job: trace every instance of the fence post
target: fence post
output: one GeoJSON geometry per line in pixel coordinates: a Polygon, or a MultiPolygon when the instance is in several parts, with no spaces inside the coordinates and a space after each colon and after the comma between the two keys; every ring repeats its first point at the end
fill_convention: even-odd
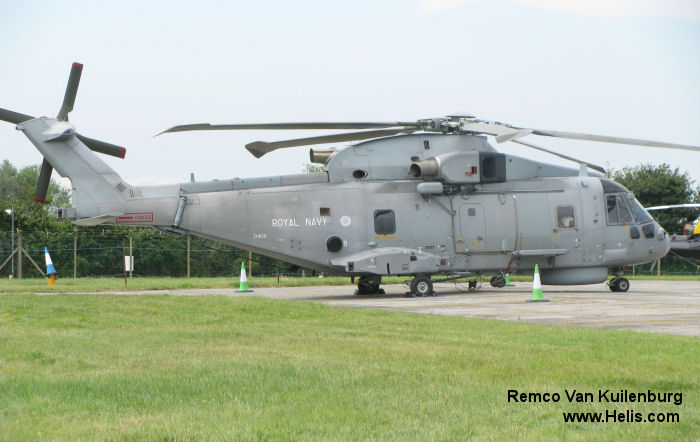
{"type": "Polygon", "coordinates": [[[191,236],[189,232],[188,231],[186,238],[186,244],[187,248],[186,253],[186,266],[187,278],[190,278],[191,262],[191,258],[190,253],[191,249],[190,244],[191,246],[191,236]]]}
{"type": "Polygon", "coordinates": [[[17,229],[19,230],[16,231],[17,235],[17,239],[18,243],[17,247],[18,253],[18,259],[17,268],[18,278],[22,280],[22,254],[23,250],[22,241],[22,234],[21,236],[22,230],[17,229]]]}
{"type": "Polygon", "coordinates": [[[131,278],[133,275],[133,263],[134,265],[133,258],[133,247],[132,238],[132,234],[130,231],[129,236],[129,260],[130,264],[129,269],[129,277],[131,278]]]}
{"type": "Polygon", "coordinates": [[[123,272],[124,278],[125,290],[127,287],[127,281],[126,260],[126,251],[124,238],[122,238],[122,250],[123,268],[123,272]]]}
{"type": "Polygon", "coordinates": [[[73,244],[74,248],[73,253],[73,259],[74,263],[73,267],[74,279],[78,278],[77,277],[77,231],[74,231],[74,238],[73,244]]]}

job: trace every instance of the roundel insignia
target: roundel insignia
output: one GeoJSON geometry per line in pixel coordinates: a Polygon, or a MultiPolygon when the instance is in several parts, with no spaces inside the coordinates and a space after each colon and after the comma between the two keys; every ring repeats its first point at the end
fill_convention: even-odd
{"type": "Polygon", "coordinates": [[[340,222],[341,226],[345,227],[349,227],[351,224],[351,219],[349,216],[345,215],[340,218],[340,222]]]}

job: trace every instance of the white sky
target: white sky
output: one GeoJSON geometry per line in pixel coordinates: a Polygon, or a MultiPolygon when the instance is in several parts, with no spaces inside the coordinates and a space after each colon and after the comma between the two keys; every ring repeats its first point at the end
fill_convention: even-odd
{"type": "MultiPolygon", "coordinates": [[[[243,147],[247,142],[316,135],[310,132],[195,132],[151,137],[171,125],[202,122],[227,123],[305,121],[408,121],[462,112],[525,127],[594,133],[700,145],[700,0],[547,1],[543,0],[301,1],[212,2],[208,1],[122,2],[67,1],[57,2],[4,2],[0,9],[0,107],[32,115],[55,115],[60,107],[72,61],[85,64],[74,112],[69,116],[81,134],[128,147],[126,161],[103,156],[129,183],[143,184],[187,181],[192,171],[198,180],[298,173],[308,158],[308,147],[285,149],[255,160],[243,147]]],[[[700,182],[700,153],[531,137],[525,140],[594,163],[614,168],[666,161],[700,182]]],[[[20,166],[39,163],[42,157],[11,124],[0,123],[0,157],[20,166]]],[[[512,143],[497,146],[501,151],[560,164],[575,165],[512,143]]]]}

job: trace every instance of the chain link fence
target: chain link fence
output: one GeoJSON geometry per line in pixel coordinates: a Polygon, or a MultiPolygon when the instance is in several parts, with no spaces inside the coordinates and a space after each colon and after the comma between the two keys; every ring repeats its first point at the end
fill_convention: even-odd
{"type": "MultiPolygon", "coordinates": [[[[96,229],[71,231],[22,231],[14,234],[15,247],[19,246],[20,238],[22,249],[30,256],[22,258],[22,275],[26,278],[42,277],[42,273],[32,264],[31,259],[45,272],[44,247],[48,248],[54,264],[61,277],[95,277],[122,276],[124,272],[124,257],[132,253],[134,257],[133,276],[182,277],[188,276],[188,248],[186,236],[174,236],[152,229],[139,229],[133,232],[116,231],[107,228],[103,230],[96,229]]],[[[189,275],[195,277],[239,276],[241,264],[245,260],[248,271],[257,275],[270,274],[301,274],[302,269],[290,264],[255,254],[251,256],[252,270],[249,264],[249,252],[223,244],[191,237],[189,251],[189,275]]],[[[1,231],[0,236],[0,264],[7,260],[12,252],[12,235],[10,231],[1,231]]],[[[15,255],[0,271],[0,277],[7,277],[13,273],[17,278],[19,255],[15,255]]]]}

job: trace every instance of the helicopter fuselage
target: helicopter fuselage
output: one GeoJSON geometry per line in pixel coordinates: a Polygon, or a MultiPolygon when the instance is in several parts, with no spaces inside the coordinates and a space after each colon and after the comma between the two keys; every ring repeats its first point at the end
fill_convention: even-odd
{"type": "Polygon", "coordinates": [[[585,284],[605,281],[609,270],[654,260],[667,253],[669,238],[624,187],[602,177],[571,169],[495,152],[481,137],[430,134],[393,137],[365,142],[336,151],[329,157],[326,172],[294,175],[184,183],[172,186],[135,188],[133,200],[101,207],[100,213],[124,212],[116,223],[160,226],[171,231],[186,232],[237,246],[323,272],[340,275],[407,275],[444,273],[531,273],[536,263],[541,268],[543,284],[585,284]],[[410,166],[434,158],[446,158],[437,169],[424,168],[435,176],[416,177],[410,166]],[[369,151],[380,158],[373,162],[364,154],[369,151]]]}

